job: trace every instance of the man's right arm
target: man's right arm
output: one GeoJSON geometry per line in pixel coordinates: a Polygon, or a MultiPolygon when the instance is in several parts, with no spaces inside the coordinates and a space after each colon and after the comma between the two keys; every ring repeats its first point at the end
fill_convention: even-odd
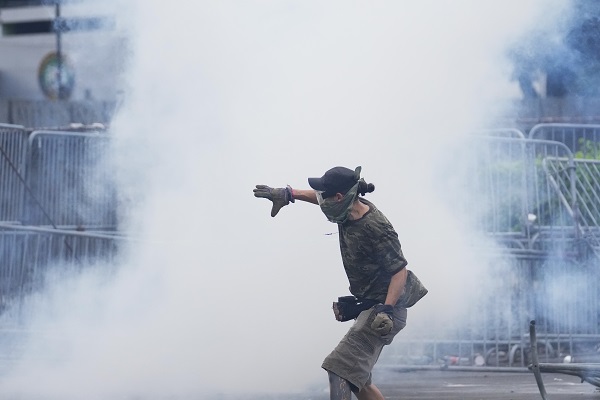
{"type": "Polygon", "coordinates": [[[289,186],[282,188],[274,188],[264,185],[256,185],[256,187],[253,191],[255,197],[265,198],[273,202],[271,212],[271,216],[274,217],[277,215],[281,208],[287,205],[291,202],[295,202],[296,199],[314,204],[318,204],[317,197],[315,191],[311,189],[293,189],[289,186]]]}
{"type": "Polygon", "coordinates": [[[315,204],[319,204],[318,203],[315,191],[312,189],[292,189],[292,191],[294,199],[303,201],[315,204]]]}

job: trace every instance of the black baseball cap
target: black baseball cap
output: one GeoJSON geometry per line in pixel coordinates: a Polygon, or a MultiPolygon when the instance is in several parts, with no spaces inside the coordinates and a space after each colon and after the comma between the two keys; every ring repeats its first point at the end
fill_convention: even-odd
{"type": "Polygon", "coordinates": [[[345,167],[337,166],[325,172],[323,176],[319,178],[308,178],[309,185],[314,189],[323,192],[321,197],[326,198],[333,196],[337,193],[345,194],[349,190],[357,183],[360,178],[361,166],[357,167],[354,171],[345,167]]]}

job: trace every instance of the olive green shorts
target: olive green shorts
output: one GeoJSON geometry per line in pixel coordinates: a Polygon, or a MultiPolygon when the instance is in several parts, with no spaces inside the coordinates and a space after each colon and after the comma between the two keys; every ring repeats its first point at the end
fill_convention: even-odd
{"type": "Polygon", "coordinates": [[[383,336],[372,329],[371,324],[376,314],[373,308],[361,312],[352,326],[333,351],[324,360],[322,368],[333,373],[349,382],[353,386],[353,391],[361,390],[365,386],[371,383],[371,372],[381,353],[383,346],[390,344],[396,334],[406,326],[407,314],[407,309],[396,306],[393,313],[393,328],[391,332],[383,336]]]}

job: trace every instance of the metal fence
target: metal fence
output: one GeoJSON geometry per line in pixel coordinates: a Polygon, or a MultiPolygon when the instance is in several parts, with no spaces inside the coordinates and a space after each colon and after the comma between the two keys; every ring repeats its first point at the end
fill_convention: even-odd
{"type": "Polygon", "coordinates": [[[22,215],[25,190],[25,187],[20,177],[25,175],[26,165],[27,139],[27,134],[23,127],[12,125],[0,124],[0,221],[19,221],[22,215]]]}
{"type": "MultiPolygon", "coordinates": [[[[445,168],[447,186],[442,189],[455,211],[464,217],[465,225],[494,241],[495,247],[473,249],[487,256],[490,282],[470,311],[470,317],[459,326],[446,328],[442,337],[423,335],[416,340],[396,340],[393,353],[398,357],[418,353],[433,362],[446,355],[473,361],[477,356],[490,366],[524,366],[528,360],[528,322],[532,317],[537,320],[543,359],[552,359],[561,354],[583,352],[600,342],[598,303],[600,299],[600,271],[598,267],[600,208],[600,157],[593,158],[600,126],[547,124],[533,128],[528,136],[515,129],[497,129],[478,132],[449,152],[452,156],[450,168],[445,168]]],[[[118,239],[112,236],[75,230],[114,230],[116,226],[116,196],[111,166],[105,163],[111,140],[105,133],[41,131],[29,132],[18,126],[2,125],[0,129],[0,222],[0,260],[0,308],[13,308],[22,297],[43,285],[44,272],[53,264],[75,264],[114,257],[118,250],[118,239]]]]}
{"type": "Polygon", "coordinates": [[[113,181],[114,173],[107,161],[110,149],[110,137],[104,132],[31,131],[23,126],[0,124],[0,312],[2,319],[1,335],[3,346],[1,358],[11,357],[5,351],[18,353],[17,349],[24,334],[19,328],[22,317],[26,317],[27,301],[31,295],[46,287],[53,277],[69,275],[99,265],[102,273],[111,274],[115,258],[124,239],[116,234],[116,192],[113,181]]]}
{"type": "Polygon", "coordinates": [[[107,162],[110,146],[109,136],[103,132],[26,131],[23,127],[5,125],[0,127],[0,221],[16,221],[28,225],[49,225],[55,227],[86,229],[114,229],[116,225],[116,195],[113,170],[107,162]]]}
{"type": "Polygon", "coordinates": [[[429,333],[419,333],[419,338],[398,339],[389,353],[391,357],[406,363],[437,363],[515,367],[525,367],[530,360],[528,326],[530,319],[537,320],[539,349],[542,360],[557,360],[567,354],[593,355],[599,361],[597,349],[600,345],[600,279],[598,230],[600,226],[600,160],[581,158],[595,156],[593,150],[600,141],[600,126],[556,124],[535,126],[527,136],[512,129],[480,131],[450,151],[452,164],[443,166],[442,171],[452,171],[443,192],[452,194],[449,201],[471,229],[482,233],[496,245],[489,248],[473,248],[487,259],[485,292],[480,294],[467,311],[469,318],[459,321],[457,326],[448,326],[442,331],[433,328],[429,333]]]}
{"type": "Polygon", "coordinates": [[[14,309],[24,297],[40,288],[48,268],[54,265],[84,265],[100,260],[110,260],[116,253],[115,236],[98,232],[116,232],[116,193],[113,180],[113,170],[106,162],[110,148],[110,137],[103,132],[29,131],[20,125],[0,125],[0,310],[14,309]]]}
{"type": "Polygon", "coordinates": [[[110,265],[118,253],[119,245],[123,239],[120,236],[96,233],[88,233],[33,227],[16,226],[12,224],[0,223],[0,312],[12,312],[12,317],[16,322],[20,317],[20,307],[25,297],[43,288],[46,282],[48,269],[54,266],[64,269],[68,267],[75,269],[101,262],[105,265],[110,265]]]}
{"type": "Polygon", "coordinates": [[[94,229],[101,227],[112,227],[116,226],[115,201],[115,193],[112,170],[106,162],[110,145],[108,136],[103,133],[78,133],[47,131],[34,131],[28,138],[28,166],[27,183],[30,189],[26,198],[27,212],[22,218],[27,225],[47,225],[84,227],[94,229]]]}
{"type": "Polygon", "coordinates": [[[561,182],[562,189],[574,194],[576,189],[574,177],[575,164],[573,154],[564,143],[545,140],[526,139],[521,136],[498,136],[494,134],[473,137],[459,149],[453,151],[453,166],[447,168],[460,178],[449,181],[458,188],[453,203],[457,209],[471,225],[474,230],[480,231],[503,242],[509,247],[519,247],[525,250],[534,250],[539,242],[550,240],[563,240],[576,234],[576,222],[573,214],[568,207],[562,207],[572,199],[561,197],[561,193],[550,179],[550,171],[545,167],[549,160],[562,159],[567,165],[566,171],[567,175],[561,182]]]}
{"type": "MultiPolygon", "coordinates": [[[[553,123],[535,125],[529,132],[528,137],[531,139],[538,139],[555,141],[565,144],[574,154],[579,152],[583,159],[588,154],[589,146],[592,145],[597,148],[600,143],[600,125],[588,124],[575,124],[553,123]]],[[[597,151],[593,151],[597,154],[597,151]]]]}

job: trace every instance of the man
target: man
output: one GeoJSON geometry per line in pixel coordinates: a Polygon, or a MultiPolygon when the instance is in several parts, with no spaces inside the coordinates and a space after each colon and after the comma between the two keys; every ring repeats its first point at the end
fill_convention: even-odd
{"type": "Polygon", "coordinates": [[[343,167],[334,167],[319,178],[308,178],[311,189],[273,188],[263,185],[257,185],[253,192],[256,197],[269,199],[273,203],[271,213],[272,218],[285,206],[298,200],[319,205],[328,220],[338,225],[340,247],[343,264],[350,284],[351,299],[341,297],[334,305],[334,311],[337,319],[342,321],[355,318],[355,322],[338,345],[323,362],[322,366],[329,374],[330,400],[350,400],[352,391],[359,400],[375,399],[384,400],[383,396],[371,380],[371,372],[384,346],[391,343],[394,337],[406,324],[408,304],[403,300],[408,273],[406,268],[407,262],[402,253],[397,234],[389,221],[372,203],[358,196],[375,191],[374,184],[367,184],[360,176],[361,166],[353,170],[343,167]]]}

